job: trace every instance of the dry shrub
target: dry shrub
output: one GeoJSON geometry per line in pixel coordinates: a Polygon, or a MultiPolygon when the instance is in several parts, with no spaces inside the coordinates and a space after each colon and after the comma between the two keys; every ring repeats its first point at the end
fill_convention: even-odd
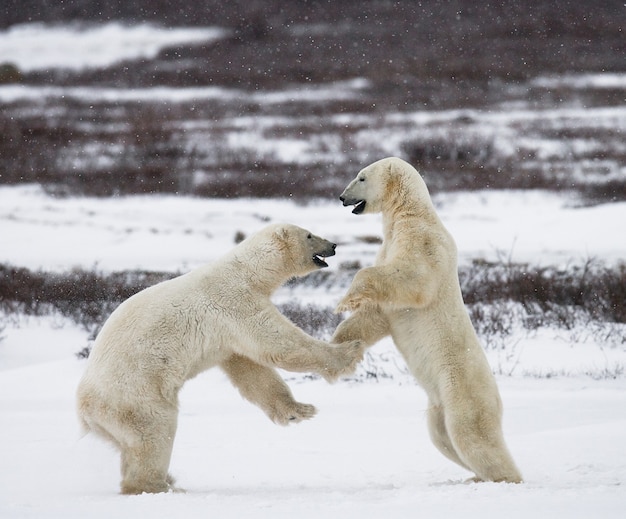
{"type": "Polygon", "coordinates": [[[289,319],[300,328],[310,335],[320,339],[329,339],[343,318],[339,315],[335,314],[330,307],[322,307],[310,304],[303,305],[294,300],[278,306],[279,310],[289,319]]]}
{"type": "Polygon", "coordinates": [[[116,306],[135,293],[162,280],[170,278],[171,274],[141,271],[130,271],[107,274],[79,269],[63,273],[36,271],[0,264],[0,310],[6,313],[22,313],[32,315],[43,315],[56,312],[68,317],[88,329],[101,325],[116,306]]]}
{"type": "MultiPolygon", "coordinates": [[[[460,270],[460,281],[466,304],[473,322],[486,347],[499,349],[508,348],[510,338],[522,330],[532,331],[542,327],[555,327],[576,335],[582,326],[600,340],[604,335],[611,344],[624,344],[623,330],[626,319],[626,264],[609,266],[595,260],[589,261],[563,269],[552,267],[533,267],[522,263],[477,261],[460,270]]],[[[142,289],[174,276],[170,273],[129,271],[106,274],[91,270],[76,269],[63,273],[35,271],[0,264],[0,310],[5,314],[45,315],[57,312],[73,320],[95,335],[104,321],[119,303],[142,289]]],[[[342,318],[329,307],[298,303],[298,294],[314,291],[345,290],[354,276],[356,267],[351,265],[336,271],[317,271],[303,278],[295,278],[285,285],[291,292],[292,300],[279,306],[280,311],[306,332],[321,339],[329,339],[342,318]]],[[[81,355],[88,355],[88,347],[81,355]]]]}
{"type": "Polygon", "coordinates": [[[560,269],[553,267],[534,267],[527,264],[503,262],[493,263],[482,261],[474,261],[470,267],[460,270],[460,281],[466,304],[498,304],[512,301],[520,303],[530,315],[535,315],[542,325],[553,323],[568,327],[570,308],[584,310],[595,320],[626,324],[626,263],[610,267],[597,260],[590,259],[579,265],[573,265],[566,269],[560,269]]]}
{"type": "MultiPolygon", "coordinates": [[[[167,25],[214,25],[231,29],[231,36],[215,42],[172,46],[154,58],[120,62],[108,67],[73,71],[56,69],[20,73],[20,80],[28,85],[89,86],[110,88],[149,87],[217,87],[235,89],[243,95],[181,102],[74,100],[49,98],[3,104],[0,113],[0,183],[41,182],[54,194],[106,196],[135,193],[175,193],[214,197],[258,196],[263,197],[335,197],[361,166],[390,151],[386,146],[394,125],[386,126],[387,114],[468,108],[488,109],[520,103],[540,109],[567,106],[620,106],[623,101],[623,89],[577,89],[565,86],[547,87],[530,84],[529,79],[549,75],[623,71],[626,48],[622,25],[623,2],[610,0],[590,8],[584,3],[537,2],[527,6],[511,0],[499,3],[419,2],[408,0],[393,2],[281,2],[274,0],[172,2],[154,1],[115,2],[22,0],[17,8],[0,10],[0,28],[34,19],[52,23],[80,19],[97,23],[117,19],[133,23],[150,21],[167,25]],[[241,130],[240,123],[253,125],[267,117],[283,121],[257,135],[264,140],[293,139],[310,144],[310,159],[292,164],[264,151],[229,148],[227,136],[241,130]],[[362,77],[368,83],[348,98],[265,102],[262,93],[313,88],[362,77]],[[360,139],[365,128],[377,128],[377,137],[364,143],[360,139]]],[[[626,199],[626,179],[619,175],[625,156],[619,129],[588,128],[594,142],[607,145],[586,155],[573,149],[568,157],[538,161],[524,148],[511,157],[502,157],[492,137],[473,133],[473,121],[460,119],[442,124],[456,126],[453,132],[414,138],[392,150],[422,168],[432,190],[500,188],[559,188],[572,185],[592,202],[626,199]],[[592,184],[572,177],[580,160],[609,162],[618,177],[592,184]]],[[[515,143],[544,137],[568,144],[587,135],[561,128],[525,128],[510,139],[515,143]]],[[[426,135],[433,128],[418,128],[426,135]]]]}

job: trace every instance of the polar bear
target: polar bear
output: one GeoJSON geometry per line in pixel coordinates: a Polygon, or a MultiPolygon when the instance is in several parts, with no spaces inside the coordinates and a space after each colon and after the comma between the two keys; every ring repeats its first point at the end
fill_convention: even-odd
{"type": "Polygon", "coordinates": [[[283,425],[311,418],[317,412],[313,406],[295,401],[289,388],[273,368],[302,372],[314,371],[329,381],[354,370],[363,355],[362,341],[354,339],[335,346],[310,337],[284,317],[269,300],[272,292],[288,279],[328,266],[324,258],[334,255],[336,245],[294,225],[277,224],[268,226],[239,244],[222,259],[181,276],[143,290],[122,303],[110,316],[97,337],[77,392],[78,415],[85,432],[92,431],[110,441],[121,451],[122,493],[130,494],[162,492],[175,489],[168,470],[177,423],[179,390],[187,380],[212,367],[219,366],[246,399],[260,407],[274,422],[283,425]]]}
{"type": "Polygon", "coordinates": [[[502,405],[496,383],[464,305],[458,279],[456,245],[436,213],[423,179],[411,165],[394,157],[380,160],[361,170],[340,196],[344,206],[354,206],[353,214],[383,213],[383,242],[374,265],[357,272],[348,291],[338,304],[337,311],[353,311],[351,315],[339,325],[332,340],[338,342],[361,339],[369,346],[390,334],[413,374],[426,391],[429,399],[428,423],[431,440],[446,457],[475,473],[474,481],[521,482],[522,478],[505,444],[501,425],[502,405]]]}

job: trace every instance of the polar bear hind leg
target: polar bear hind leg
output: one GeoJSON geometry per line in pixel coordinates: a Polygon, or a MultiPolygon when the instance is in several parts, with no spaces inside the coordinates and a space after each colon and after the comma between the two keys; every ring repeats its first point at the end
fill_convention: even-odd
{"type": "Polygon", "coordinates": [[[485,481],[518,483],[522,482],[522,478],[506,446],[501,429],[499,416],[482,413],[478,411],[471,417],[465,416],[458,416],[454,413],[443,410],[446,437],[440,437],[438,447],[446,456],[477,474],[473,481],[485,481]],[[449,448],[451,444],[455,454],[450,455],[449,451],[442,450],[439,444],[449,448]],[[459,458],[459,460],[455,460],[455,455],[459,458]]]}
{"type": "Polygon", "coordinates": [[[121,490],[122,494],[134,494],[166,492],[172,490],[178,490],[173,487],[174,482],[168,471],[177,425],[177,411],[173,408],[171,411],[161,412],[154,416],[147,414],[137,417],[142,426],[136,428],[124,427],[123,438],[120,442],[121,446],[121,457],[122,479],[121,490]]]}
{"type": "Polygon", "coordinates": [[[175,405],[162,403],[159,407],[145,405],[143,413],[133,409],[123,411],[117,410],[87,390],[81,390],[79,398],[79,416],[86,433],[91,431],[114,445],[121,452],[121,471],[122,475],[121,492],[125,494],[140,494],[144,492],[166,492],[173,489],[173,478],[167,473],[177,425],[177,410],[175,405]]]}
{"type": "Polygon", "coordinates": [[[427,418],[428,420],[428,427],[431,439],[433,443],[438,449],[443,454],[448,458],[459,465],[469,470],[473,470],[463,462],[459,457],[446,429],[443,407],[439,405],[431,405],[428,410],[427,418]]]}

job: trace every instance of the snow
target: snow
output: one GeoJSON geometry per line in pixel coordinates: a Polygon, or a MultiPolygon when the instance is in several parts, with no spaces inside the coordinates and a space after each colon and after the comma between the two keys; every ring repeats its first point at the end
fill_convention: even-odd
{"type": "Polygon", "coordinates": [[[87,26],[77,24],[73,25],[46,26],[38,23],[17,25],[0,32],[0,63],[11,62],[22,70],[28,71],[52,68],[63,68],[76,69],[106,67],[124,59],[154,58],[162,48],[175,44],[209,42],[226,36],[228,31],[218,28],[163,28],[145,24],[126,26],[116,22],[106,24],[87,26]]]}
{"type": "Polygon", "coordinates": [[[578,89],[586,89],[590,88],[603,89],[622,89],[626,84],[626,74],[622,73],[592,73],[575,75],[569,74],[558,76],[544,76],[534,79],[530,84],[545,88],[555,88],[564,87],[578,89]]]}
{"type": "Polygon", "coordinates": [[[340,81],[332,83],[328,86],[312,86],[276,91],[265,91],[261,93],[252,93],[233,88],[215,87],[210,86],[177,88],[163,86],[139,88],[110,88],[85,86],[81,87],[37,86],[29,85],[0,85],[0,102],[33,101],[48,98],[98,102],[176,102],[180,103],[211,99],[232,100],[245,99],[249,102],[257,102],[270,105],[296,101],[303,102],[318,102],[331,100],[352,99],[366,86],[365,80],[357,78],[349,81],[340,81]]]}
{"type": "MultiPolygon", "coordinates": [[[[62,270],[77,266],[85,268],[97,267],[104,270],[139,269],[178,271],[192,268],[216,258],[233,245],[236,231],[252,234],[270,221],[290,221],[338,243],[337,257],[331,259],[331,266],[348,261],[360,260],[363,264],[375,255],[378,245],[363,243],[359,238],[382,235],[380,219],[377,215],[354,216],[338,202],[317,199],[305,205],[292,200],[206,199],[173,196],[133,196],[110,198],[49,198],[38,185],[0,187],[0,222],[3,244],[0,260],[34,269],[62,270]]],[[[626,242],[619,239],[619,226],[626,213],[626,202],[576,208],[575,201],[558,194],[536,191],[490,191],[440,194],[434,197],[440,216],[456,239],[462,264],[476,258],[492,261],[505,258],[512,261],[543,265],[559,265],[595,258],[614,264],[626,258],[626,242]]]]}
{"type": "MultiPolygon", "coordinates": [[[[259,410],[241,399],[220,371],[212,370],[189,382],[182,392],[180,420],[171,469],[188,493],[130,497],[119,496],[118,455],[94,437],[81,438],[74,411],[74,392],[85,363],[73,355],[86,345],[88,333],[58,315],[41,318],[15,316],[6,322],[0,347],[0,410],[5,426],[0,429],[0,516],[4,518],[33,517],[130,517],[135,515],[202,517],[341,517],[357,515],[403,517],[478,517],[488,516],[528,517],[540,510],[544,516],[620,518],[626,501],[626,459],[620,449],[626,430],[626,379],[622,376],[626,355],[622,344],[605,344],[583,328],[568,331],[544,329],[515,335],[506,349],[492,347],[486,352],[499,382],[505,406],[505,429],[508,443],[526,478],[523,485],[462,483],[470,474],[442,457],[428,439],[425,420],[426,399],[387,339],[375,347],[369,363],[391,378],[378,377],[368,382],[341,381],[333,386],[284,373],[298,399],[316,404],[321,412],[312,421],[283,429],[269,422],[259,410]]],[[[331,258],[331,269],[350,259],[371,263],[377,247],[357,238],[381,233],[378,216],[355,216],[333,201],[314,201],[304,206],[288,200],[208,200],[170,196],[139,196],[115,198],[50,198],[34,185],[0,188],[1,261],[27,267],[64,270],[76,266],[108,270],[140,268],[184,271],[217,257],[232,246],[236,230],[250,234],[270,221],[288,219],[339,242],[337,257],[331,258]]],[[[456,237],[464,260],[479,257],[497,259],[500,250],[518,260],[537,260],[552,264],[590,255],[615,260],[624,256],[623,245],[608,232],[596,232],[624,215],[624,204],[574,208],[556,195],[534,192],[444,194],[436,199],[442,218],[456,237]]],[[[331,306],[341,295],[333,290],[317,296],[316,303],[331,306]]],[[[291,292],[279,294],[282,299],[299,296],[291,292]]]]}
{"type": "MultiPolygon", "coordinates": [[[[203,517],[341,518],[363,516],[450,518],[519,517],[622,518],[626,504],[626,457],[622,446],[626,431],[626,352],[623,327],[616,325],[612,337],[581,324],[570,330],[519,331],[485,350],[503,393],[506,440],[526,479],[521,485],[463,483],[471,475],[446,459],[430,444],[425,423],[426,400],[388,339],[375,346],[361,367],[379,375],[342,380],[334,385],[284,373],[297,399],[315,404],[320,412],[313,420],[285,428],[273,425],[258,409],[243,400],[218,369],[204,373],[184,386],[171,470],[187,493],[120,497],[118,455],[95,437],[81,437],[74,410],[74,392],[86,362],[74,355],[86,345],[88,332],[59,315],[38,316],[0,315],[0,518],[203,517]]],[[[233,246],[236,232],[252,233],[269,222],[288,219],[338,243],[337,256],[329,259],[331,270],[356,259],[364,265],[372,263],[378,246],[363,239],[381,234],[379,216],[354,216],[338,202],[317,200],[304,204],[289,200],[221,200],[166,196],[52,198],[35,185],[0,187],[0,262],[33,269],[65,271],[75,266],[109,271],[135,268],[183,272],[218,257],[233,246]]],[[[434,198],[442,219],[456,239],[462,264],[478,258],[566,266],[593,258],[615,265],[626,257],[622,226],[626,203],[582,207],[560,194],[526,190],[440,194],[434,198]]],[[[19,26],[0,33],[0,63],[9,57],[26,71],[54,66],[79,67],[153,55],[164,45],[222,37],[214,29],[176,30],[110,24],[94,27],[19,26]]],[[[194,96],[238,95],[215,89],[141,89],[133,91],[38,88],[21,86],[0,86],[0,99],[6,102],[26,96],[101,96],[107,99],[188,99],[194,96]]],[[[420,123],[467,114],[500,133],[513,121],[534,117],[530,111],[514,110],[497,113],[458,111],[388,115],[387,121],[420,123]]],[[[599,124],[623,125],[622,108],[553,111],[554,124],[603,116],[599,124]]],[[[276,92],[269,102],[358,93],[363,79],[320,90],[276,92]]],[[[341,296],[340,288],[323,292],[279,291],[276,300],[300,299],[331,307],[341,296]]],[[[623,81],[623,75],[581,78],[606,87],[623,81]]],[[[282,154],[293,153],[300,143],[283,144],[282,154]]],[[[360,139],[386,140],[366,129],[360,139]]],[[[553,78],[539,78],[536,84],[551,87],[553,78]]],[[[272,124],[272,119],[258,118],[253,124],[272,124]]]]}
{"type": "Polygon", "coordinates": [[[360,384],[341,382],[332,386],[320,381],[290,384],[298,400],[314,403],[320,412],[313,420],[284,429],[274,425],[255,408],[242,400],[219,371],[209,371],[187,384],[182,393],[179,425],[171,468],[186,493],[129,497],[118,495],[118,456],[107,446],[91,436],[80,438],[74,412],[73,393],[85,362],[66,358],[3,371],[0,377],[0,407],[5,425],[1,429],[0,514],[3,518],[48,517],[136,517],[139,513],[156,517],[330,517],[364,516],[415,517],[530,517],[539,512],[545,517],[622,517],[625,501],[626,461],[620,448],[626,429],[626,380],[596,381],[577,379],[524,379],[498,378],[505,407],[505,432],[510,448],[526,476],[524,485],[462,483],[470,474],[444,459],[429,442],[425,422],[426,398],[416,385],[391,382],[360,384]]]}

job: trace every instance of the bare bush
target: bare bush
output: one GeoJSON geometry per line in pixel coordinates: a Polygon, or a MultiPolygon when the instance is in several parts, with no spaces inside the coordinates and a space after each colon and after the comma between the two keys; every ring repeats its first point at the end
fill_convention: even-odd
{"type": "Polygon", "coordinates": [[[294,300],[278,306],[279,310],[289,319],[300,328],[310,335],[320,339],[324,339],[328,340],[332,335],[342,319],[339,315],[335,314],[331,307],[321,307],[311,304],[303,305],[294,300]]]}
{"type": "Polygon", "coordinates": [[[34,272],[24,268],[0,265],[0,310],[6,313],[21,313],[31,315],[44,315],[54,312],[60,313],[89,330],[100,326],[117,305],[135,293],[159,281],[170,278],[170,274],[139,271],[131,271],[107,274],[77,269],[64,273],[55,273],[39,271],[34,272]]]}
{"type": "MultiPolygon", "coordinates": [[[[620,346],[626,343],[626,307],[626,264],[610,267],[594,260],[589,260],[579,265],[573,265],[566,269],[539,267],[507,262],[493,263],[478,261],[460,271],[461,286],[470,317],[486,348],[505,351],[515,356],[513,338],[544,327],[556,328],[568,333],[572,343],[584,340],[580,333],[589,334],[607,347],[620,346]]],[[[173,276],[168,273],[133,271],[106,274],[76,269],[65,273],[33,272],[23,268],[0,265],[0,309],[5,315],[16,314],[42,315],[57,312],[71,319],[91,332],[92,339],[108,315],[125,299],[142,289],[173,276]]],[[[326,340],[330,337],[341,320],[330,308],[298,303],[297,295],[312,290],[344,289],[349,285],[357,267],[352,266],[338,271],[318,271],[308,276],[291,280],[285,288],[292,291],[293,300],[278,307],[282,313],[309,334],[326,340]]],[[[88,348],[81,355],[88,355],[88,348]]]]}
{"type": "Polygon", "coordinates": [[[524,264],[476,261],[469,267],[460,271],[461,287],[467,304],[492,304],[504,301],[515,301],[522,304],[537,326],[541,325],[554,324],[565,327],[571,324],[571,312],[567,310],[572,307],[583,310],[596,320],[620,323],[626,323],[626,308],[623,303],[626,299],[626,264],[620,264],[613,269],[594,259],[590,259],[580,265],[572,265],[567,269],[559,269],[552,267],[535,267],[524,264]]]}
{"type": "MultiPolygon", "coordinates": [[[[610,267],[595,260],[589,260],[579,265],[571,265],[567,270],[550,267],[533,267],[526,264],[475,261],[469,266],[460,270],[459,276],[465,301],[476,321],[485,321],[497,334],[504,335],[510,333],[516,309],[507,305],[515,303],[525,310],[524,326],[530,329],[552,325],[567,329],[574,327],[577,311],[584,311],[593,322],[626,323],[626,264],[610,267]],[[500,306],[499,314],[486,309],[492,305],[500,306]]],[[[171,273],[128,271],[105,274],[94,271],[75,269],[65,273],[36,271],[0,264],[0,310],[8,313],[45,314],[53,308],[81,323],[90,324],[99,320],[117,304],[143,288],[172,277],[171,273]]],[[[350,284],[356,267],[351,265],[338,271],[317,271],[303,278],[294,278],[287,283],[287,290],[342,289],[350,284]]],[[[306,329],[322,333],[337,322],[337,317],[326,316],[326,310],[311,306],[302,307],[294,302],[284,306],[284,311],[306,329]]]]}

